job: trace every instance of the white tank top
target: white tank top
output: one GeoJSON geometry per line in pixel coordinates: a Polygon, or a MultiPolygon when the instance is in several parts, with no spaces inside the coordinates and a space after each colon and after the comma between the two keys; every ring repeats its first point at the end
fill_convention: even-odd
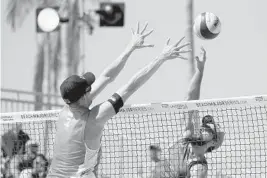
{"type": "Polygon", "coordinates": [[[57,131],[55,140],[53,157],[49,172],[48,177],[66,178],[71,177],[88,177],[86,175],[92,174],[92,172],[97,162],[98,149],[96,150],[92,150],[87,147],[84,141],[84,132],[85,126],[89,116],[90,110],[85,110],[84,113],[74,117],[72,111],[71,113],[67,105],[63,109],[60,114],[59,119],[57,123],[57,131]]]}

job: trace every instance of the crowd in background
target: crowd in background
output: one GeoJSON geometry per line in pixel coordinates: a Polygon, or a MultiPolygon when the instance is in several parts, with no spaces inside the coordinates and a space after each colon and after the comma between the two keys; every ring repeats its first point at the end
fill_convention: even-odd
{"type": "Polygon", "coordinates": [[[45,178],[47,174],[49,163],[48,159],[42,154],[39,153],[39,144],[35,141],[31,140],[28,134],[23,131],[21,127],[17,127],[12,129],[11,129],[5,133],[1,136],[1,178],[45,178]]]}

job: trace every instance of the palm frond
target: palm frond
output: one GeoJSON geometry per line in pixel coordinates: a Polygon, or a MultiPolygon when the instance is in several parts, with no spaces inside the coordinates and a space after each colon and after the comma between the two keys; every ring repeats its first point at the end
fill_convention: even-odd
{"type": "Polygon", "coordinates": [[[9,0],[8,3],[6,11],[7,10],[6,22],[10,24],[12,29],[15,30],[21,26],[27,16],[36,5],[37,0],[9,0]]]}

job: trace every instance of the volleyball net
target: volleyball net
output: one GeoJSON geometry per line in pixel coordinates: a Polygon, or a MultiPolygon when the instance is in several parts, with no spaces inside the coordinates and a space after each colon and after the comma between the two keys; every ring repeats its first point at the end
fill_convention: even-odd
{"type": "MultiPolygon", "coordinates": [[[[224,142],[220,148],[210,153],[206,154],[209,170],[208,177],[239,177],[267,177],[267,95],[262,96],[255,96],[223,99],[219,99],[192,101],[166,103],[158,103],[124,106],[116,116],[109,120],[104,130],[104,134],[102,138],[102,155],[98,169],[98,177],[122,178],[149,177],[155,165],[150,158],[148,149],[150,145],[159,145],[162,150],[162,154],[167,154],[169,147],[179,140],[185,125],[184,118],[185,114],[192,110],[199,110],[198,115],[194,117],[194,126],[199,126],[202,118],[206,115],[212,115],[217,123],[225,133],[224,142]]],[[[43,154],[49,159],[53,159],[53,148],[56,129],[56,121],[59,115],[58,109],[51,111],[26,112],[16,113],[1,113],[1,130],[2,142],[11,147],[14,153],[15,148],[14,143],[9,143],[8,137],[12,128],[19,127],[28,135],[31,140],[38,143],[39,147],[39,152],[43,154]]]]}

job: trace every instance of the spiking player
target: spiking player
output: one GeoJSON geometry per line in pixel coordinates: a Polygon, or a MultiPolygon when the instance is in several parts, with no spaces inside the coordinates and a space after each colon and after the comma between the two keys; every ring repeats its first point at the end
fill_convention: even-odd
{"type": "MultiPolygon", "coordinates": [[[[150,153],[151,152],[155,152],[151,154],[152,156],[152,160],[157,160],[156,166],[150,177],[155,178],[207,178],[208,165],[205,154],[219,148],[222,144],[224,137],[224,133],[219,131],[219,129],[215,123],[213,116],[207,115],[202,118],[202,123],[199,130],[197,135],[193,124],[193,118],[199,118],[198,111],[189,111],[186,117],[186,123],[183,134],[182,138],[169,149],[169,157],[157,158],[158,155],[160,155],[160,148],[155,149],[151,149],[154,146],[150,147],[150,153]]],[[[196,62],[195,73],[191,81],[188,93],[185,100],[198,100],[200,96],[201,81],[203,76],[204,68],[206,60],[206,52],[203,47],[202,50],[201,60],[196,56],[196,62]]]]}
{"type": "Polygon", "coordinates": [[[57,131],[55,141],[53,158],[48,177],[67,178],[69,177],[74,178],[80,177],[87,178],[95,178],[94,169],[97,163],[97,157],[101,143],[101,138],[105,123],[116,114],[130,96],[140,88],[159,68],[165,61],[177,58],[183,58],[180,53],[185,53],[189,51],[180,50],[189,44],[179,45],[183,38],[180,41],[173,45],[169,45],[169,39],[163,51],[158,57],[132,77],[129,82],[113,94],[111,98],[104,102],[95,106],[90,111],[89,106],[91,105],[92,101],[109,83],[113,81],[122,69],[131,53],[136,49],[147,47],[151,45],[144,44],[144,39],[152,33],[152,31],[146,32],[147,24],[140,32],[138,23],[136,31],[132,31],[133,35],[133,39],[125,52],[104,71],[96,81],[94,75],[89,72],[81,76],[74,75],[69,77],[61,84],[60,89],[62,97],[67,104],[61,111],[57,125],[57,131]]]}

